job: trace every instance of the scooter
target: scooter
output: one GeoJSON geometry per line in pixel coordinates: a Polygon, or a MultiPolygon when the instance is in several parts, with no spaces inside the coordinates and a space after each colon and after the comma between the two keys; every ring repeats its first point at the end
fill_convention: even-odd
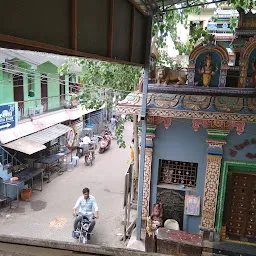
{"type": "Polygon", "coordinates": [[[103,153],[110,148],[111,142],[111,136],[109,134],[105,133],[105,134],[100,141],[99,152],[101,154],[103,153]]]}
{"type": "Polygon", "coordinates": [[[83,217],[80,223],[78,223],[78,225],[77,229],[73,232],[72,237],[78,239],[79,242],[85,244],[87,243],[89,239],[88,240],[89,236],[93,233],[89,233],[88,230],[92,219],[95,219],[95,216],[94,216],[91,218],[90,219],[87,215],[83,215],[83,217]]]}

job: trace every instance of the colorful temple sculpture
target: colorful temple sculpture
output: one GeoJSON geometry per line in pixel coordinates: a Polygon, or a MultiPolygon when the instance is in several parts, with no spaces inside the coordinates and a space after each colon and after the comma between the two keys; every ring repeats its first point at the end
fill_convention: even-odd
{"type": "MultiPolygon", "coordinates": [[[[165,67],[156,67],[154,78],[149,80],[147,99],[147,129],[146,140],[142,211],[142,218],[146,221],[152,214],[152,208],[156,203],[161,203],[164,211],[162,225],[168,220],[176,220],[181,231],[199,235],[213,242],[228,241],[245,242],[255,244],[256,240],[256,95],[256,23],[256,15],[251,13],[251,8],[248,13],[239,9],[239,23],[233,43],[233,49],[235,53],[235,66],[229,66],[229,55],[225,47],[216,44],[212,37],[207,44],[201,44],[194,48],[190,55],[187,72],[182,71],[176,72],[165,67]]],[[[118,109],[120,113],[140,117],[142,105],[142,93],[138,90],[128,95],[123,101],[119,102],[118,109]]]]}

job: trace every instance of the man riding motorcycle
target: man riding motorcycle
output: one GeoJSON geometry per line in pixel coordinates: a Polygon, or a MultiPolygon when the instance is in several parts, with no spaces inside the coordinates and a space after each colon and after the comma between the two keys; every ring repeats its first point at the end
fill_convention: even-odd
{"type": "MultiPolygon", "coordinates": [[[[85,164],[88,165],[88,160],[87,162],[89,155],[89,150],[95,150],[95,146],[93,142],[90,138],[88,133],[86,133],[85,137],[82,138],[82,143],[83,149],[85,160],[85,164]]],[[[94,159],[94,152],[92,151],[92,156],[94,159]]]]}
{"type": "Polygon", "coordinates": [[[74,222],[74,228],[73,235],[71,236],[75,237],[75,232],[77,229],[79,222],[80,224],[84,216],[86,216],[90,221],[90,225],[88,231],[87,239],[90,240],[90,234],[92,231],[96,223],[94,217],[99,220],[99,215],[98,206],[95,199],[91,194],[90,196],[90,192],[89,188],[84,188],[82,192],[84,194],[83,195],[79,197],[73,209],[73,214],[74,218],[76,215],[76,218],[74,222]],[[94,208],[94,212],[93,214],[93,210],[94,208]]]}

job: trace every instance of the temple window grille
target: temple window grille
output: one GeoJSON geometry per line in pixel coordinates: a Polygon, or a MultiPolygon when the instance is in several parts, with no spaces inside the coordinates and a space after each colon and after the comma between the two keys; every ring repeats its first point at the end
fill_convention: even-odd
{"type": "Polygon", "coordinates": [[[170,184],[183,185],[189,187],[195,187],[196,185],[198,163],[186,162],[179,161],[165,160],[160,160],[160,168],[159,183],[170,184]]]}

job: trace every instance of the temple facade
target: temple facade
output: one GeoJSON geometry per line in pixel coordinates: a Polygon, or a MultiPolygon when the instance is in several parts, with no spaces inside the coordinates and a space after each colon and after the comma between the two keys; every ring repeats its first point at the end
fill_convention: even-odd
{"type": "MultiPolygon", "coordinates": [[[[195,234],[200,234],[212,241],[233,241],[255,243],[256,239],[256,103],[255,95],[256,91],[256,76],[254,64],[256,57],[256,40],[252,33],[256,24],[255,15],[250,11],[246,13],[240,9],[239,24],[233,46],[236,60],[233,67],[229,65],[229,55],[225,47],[216,44],[212,37],[207,44],[201,44],[194,48],[190,55],[187,73],[175,75],[172,71],[164,67],[156,67],[155,76],[149,83],[147,97],[147,111],[146,116],[147,126],[143,191],[142,217],[145,221],[152,213],[153,204],[162,203],[164,211],[162,225],[169,219],[175,220],[178,224],[180,230],[195,234]]],[[[118,111],[123,114],[129,114],[140,119],[142,104],[142,94],[139,90],[128,95],[125,100],[119,102],[118,111]]]]}

